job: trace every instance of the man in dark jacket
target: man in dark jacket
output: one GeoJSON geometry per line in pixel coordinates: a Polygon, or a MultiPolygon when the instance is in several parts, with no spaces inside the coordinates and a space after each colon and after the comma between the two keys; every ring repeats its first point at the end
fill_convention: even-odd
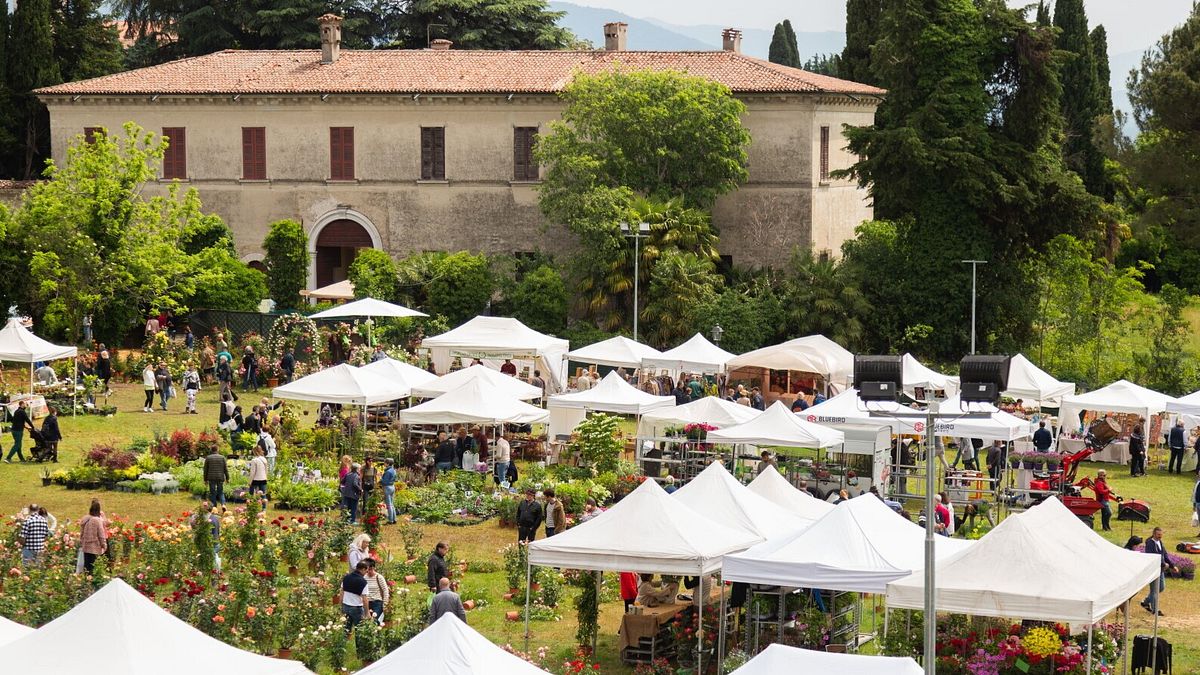
{"type": "Polygon", "coordinates": [[[1163,528],[1156,527],[1153,531],[1152,537],[1145,542],[1144,553],[1160,556],[1161,565],[1160,574],[1158,578],[1151,582],[1149,595],[1139,604],[1152,614],[1164,615],[1158,607],[1159,594],[1165,589],[1165,573],[1176,569],[1170,564],[1165,546],[1162,541],[1163,535],[1163,528]]]}
{"type": "Polygon", "coordinates": [[[535,500],[535,490],[526,488],[524,500],[518,504],[516,519],[519,533],[518,542],[528,542],[534,540],[537,530],[543,521],[543,512],[541,504],[535,500]]]}
{"type": "Polygon", "coordinates": [[[449,577],[445,556],[448,551],[448,545],[444,542],[438,542],[434,550],[429,557],[427,561],[427,585],[431,592],[437,592],[438,582],[442,578],[449,577]]]}
{"type": "Polygon", "coordinates": [[[295,371],[295,359],[292,350],[289,346],[280,360],[279,365],[283,376],[282,383],[287,384],[293,379],[295,371]]]}
{"type": "Polygon", "coordinates": [[[344,509],[347,513],[349,522],[353,525],[357,520],[359,500],[363,492],[359,464],[352,464],[349,472],[341,479],[340,490],[344,509]]]}
{"type": "Polygon", "coordinates": [[[215,450],[204,459],[204,478],[208,485],[208,496],[210,504],[225,504],[224,484],[228,481],[228,468],[226,458],[215,450]]]}
{"type": "Polygon", "coordinates": [[[62,436],[59,425],[57,415],[57,409],[52,406],[48,408],[48,415],[43,421],[41,429],[42,438],[46,448],[46,457],[50,458],[54,463],[58,463],[58,443],[62,440],[62,436]]]}
{"type": "Polygon", "coordinates": [[[1182,420],[1178,420],[1171,429],[1168,435],[1168,444],[1170,452],[1170,457],[1168,467],[1168,473],[1175,472],[1173,473],[1180,474],[1182,470],[1182,464],[1186,449],[1186,434],[1184,428],[1184,424],[1182,420]]]}
{"type": "Polygon", "coordinates": [[[29,417],[25,401],[18,402],[17,410],[10,416],[11,431],[13,438],[13,445],[3,462],[10,463],[14,453],[22,463],[25,461],[22,450],[22,446],[23,436],[26,429],[33,430],[34,428],[29,417]]]}
{"type": "Polygon", "coordinates": [[[456,459],[456,445],[455,441],[449,440],[445,431],[439,431],[437,436],[438,440],[438,444],[435,453],[435,465],[438,471],[449,471],[454,467],[456,459]]]}
{"type": "Polygon", "coordinates": [[[1040,420],[1038,430],[1033,433],[1032,440],[1033,444],[1036,450],[1040,452],[1048,452],[1053,442],[1052,436],[1050,432],[1046,427],[1046,423],[1040,420]]]}

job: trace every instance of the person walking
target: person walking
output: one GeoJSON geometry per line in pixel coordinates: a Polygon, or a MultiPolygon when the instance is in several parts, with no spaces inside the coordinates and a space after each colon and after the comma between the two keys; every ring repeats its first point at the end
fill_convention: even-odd
{"type": "Polygon", "coordinates": [[[84,569],[90,574],[93,570],[97,557],[106,553],[108,545],[107,521],[103,513],[98,499],[93,499],[89,509],[89,514],[80,520],[80,545],[83,556],[82,563],[84,569]]]}
{"type": "Polygon", "coordinates": [[[355,568],[343,577],[341,587],[341,600],[342,612],[345,617],[345,635],[348,637],[352,631],[363,619],[365,608],[364,597],[367,585],[365,574],[369,567],[368,562],[360,561],[355,568]]]}
{"type": "Polygon", "coordinates": [[[16,411],[11,414],[10,421],[10,428],[13,438],[13,445],[4,460],[5,463],[10,463],[15,454],[20,462],[24,462],[25,460],[22,450],[23,437],[26,429],[32,431],[34,428],[28,414],[26,401],[22,400],[18,402],[16,411]]]}
{"type": "Polygon", "coordinates": [[[1102,469],[1097,472],[1096,480],[1093,483],[1093,490],[1097,499],[1101,506],[1102,527],[1104,531],[1111,531],[1110,523],[1112,514],[1111,505],[1111,501],[1119,498],[1111,490],[1107,483],[1107,471],[1102,469]]]}
{"type": "Polygon", "coordinates": [[[543,513],[542,506],[535,499],[535,491],[531,488],[526,488],[524,500],[518,504],[516,518],[518,529],[518,542],[529,542],[535,539],[537,530],[543,519],[543,513]]]}
{"type": "Polygon", "coordinates": [[[229,360],[225,354],[218,356],[218,362],[215,371],[215,375],[220,387],[220,393],[223,399],[228,395],[234,400],[238,398],[233,390],[232,383],[233,375],[229,360]]]}
{"type": "Polygon", "coordinates": [[[282,384],[286,384],[291,382],[294,376],[295,370],[295,358],[291,347],[286,347],[284,353],[280,360],[279,365],[282,376],[282,384]]]}
{"type": "Polygon", "coordinates": [[[380,478],[380,486],[382,487],[386,508],[387,524],[396,524],[397,515],[394,503],[395,489],[395,485],[397,481],[397,474],[394,465],[394,460],[390,457],[385,459],[385,463],[386,467],[380,478]]]}
{"type": "Polygon", "coordinates": [[[189,362],[187,369],[183,375],[182,380],[182,384],[185,390],[186,400],[184,414],[198,414],[196,404],[198,393],[201,388],[201,379],[200,374],[194,362],[189,362]]]}
{"type": "Polygon", "coordinates": [[[450,580],[444,577],[438,580],[437,591],[429,608],[429,623],[433,625],[443,614],[452,613],[465,623],[467,622],[466,612],[459,595],[450,588],[450,580]]]}
{"type": "Polygon", "coordinates": [[[1134,477],[1144,476],[1146,472],[1145,466],[1146,452],[1146,447],[1143,420],[1139,419],[1131,433],[1129,443],[1129,448],[1131,460],[1130,467],[1130,475],[1134,477]]]}
{"type": "Polygon", "coordinates": [[[1174,473],[1178,474],[1182,473],[1182,465],[1184,456],[1186,449],[1186,436],[1184,428],[1184,422],[1180,418],[1171,429],[1168,435],[1168,443],[1170,454],[1168,466],[1168,473],[1174,473]]]}
{"type": "Polygon", "coordinates": [[[351,464],[350,470],[340,480],[340,493],[342,498],[343,508],[347,513],[348,521],[352,524],[357,523],[359,501],[363,494],[363,490],[359,464],[351,464]]]}
{"type": "Polygon", "coordinates": [[[214,506],[219,503],[223,506],[225,503],[224,484],[229,480],[227,459],[215,448],[212,453],[206,456],[203,465],[204,478],[208,486],[208,501],[214,506]]]}
{"type": "Polygon", "coordinates": [[[246,346],[241,363],[244,380],[242,384],[244,391],[249,391],[253,388],[256,392],[258,388],[257,377],[257,359],[251,346],[246,346]]]}
{"type": "Polygon", "coordinates": [[[502,427],[499,438],[497,439],[494,450],[495,458],[494,481],[498,485],[504,482],[508,467],[511,460],[511,445],[508,439],[508,433],[507,429],[502,427]]]}
{"type": "Polygon", "coordinates": [[[390,601],[390,591],[387,580],[378,569],[377,562],[371,557],[364,560],[368,563],[368,569],[365,575],[367,581],[366,596],[369,613],[376,624],[382,627],[386,608],[390,601]]]}
{"type": "Polygon", "coordinates": [[[82,325],[83,341],[85,345],[91,345],[93,338],[93,318],[91,314],[85,314],[82,320],[82,325]]]}
{"type": "Polygon", "coordinates": [[[63,437],[59,426],[59,422],[57,414],[58,410],[55,406],[48,406],[48,416],[43,420],[40,432],[42,436],[42,441],[46,447],[46,452],[44,456],[51,458],[54,463],[58,463],[58,446],[63,437]]]}
{"type": "Polygon", "coordinates": [[[1053,443],[1053,439],[1051,433],[1046,427],[1045,421],[1039,421],[1039,427],[1034,433],[1032,437],[1032,441],[1035,448],[1038,452],[1049,452],[1050,448],[1053,443]]]}
{"type": "Polygon", "coordinates": [[[184,329],[184,340],[185,348],[189,351],[194,350],[195,341],[195,337],[189,324],[184,329]]]}
{"type": "Polygon", "coordinates": [[[155,373],[155,377],[161,403],[161,407],[164,412],[168,410],[168,402],[172,394],[172,377],[168,368],[165,362],[160,362],[155,373]]]}
{"type": "Polygon", "coordinates": [[[448,569],[445,557],[448,551],[448,545],[444,542],[438,542],[433,551],[427,560],[427,575],[426,579],[427,585],[430,591],[436,593],[437,589],[438,580],[448,576],[448,569]]]}
{"type": "Polygon", "coordinates": [[[145,394],[145,400],[143,408],[143,412],[153,412],[154,396],[157,389],[157,379],[153,364],[148,362],[145,366],[142,372],[142,377],[145,394]]]}
{"type": "Polygon", "coordinates": [[[111,394],[111,389],[109,384],[112,376],[112,366],[110,353],[101,343],[96,362],[96,377],[103,383],[104,391],[106,396],[111,394]]]}
{"type": "Polygon", "coordinates": [[[1157,613],[1158,617],[1164,615],[1159,608],[1158,602],[1160,593],[1165,590],[1165,575],[1167,571],[1178,571],[1170,564],[1165,546],[1162,541],[1163,531],[1160,526],[1153,529],[1152,537],[1145,542],[1144,552],[1160,556],[1161,561],[1160,574],[1157,580],[1151,582],[1149,595],[1139,604],[1152,614],[1157,613]]]}
{"type": "Polygon", "coordinates": [[[31,504],[28,509],[28,514],[22,522],[18,534],[21,544],[22,560],[25,566],[36,565],[45,549],[46,543],[51,534],[50,524],[46,516],[42,514],[42,510],[35,504],[31,504]]]}
{"type": "Polygon", "coordinates": [[[551,537],[558,531],[566,529],[566,518],[564,506],[561,501],[557,499],[554,488],[548,488],[544,491],[545,501],[545,527],[546,537],[551,537]]]}
{"type": "Polygon", "coordinates": [[[378,476],[376,467],[372,457],[367,455],[361,468],[362,501],[365,506],[376,486],[378,476]]]}
{"type": "Polygon", "coordinates": [[[253,457],[249,463],[249,478],[250,482],[249,493],[251,495],[258,494],[266,497],[266,490],[269,474],[269,465],[266,458],[264,449],[260,446],[256,446],[253,451],[253,457]]]}
{"type": "MultiPolygon", "coordinates": [[[[1193,489],[1192,500],[1194,514],[1193,519],[1194,524],[1200,517],[1200,479],[1198,479],[1193,489]]],[[[1200,533],[1196,536],[1200,539],[1200,533]]]]}

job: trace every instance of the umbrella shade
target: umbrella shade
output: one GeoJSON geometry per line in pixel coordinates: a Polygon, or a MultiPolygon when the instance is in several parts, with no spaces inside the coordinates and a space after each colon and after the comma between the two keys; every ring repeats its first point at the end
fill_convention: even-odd
{"type": "Polygon", "coordinates": [[[354,300],[354,285],[347,279],[313,290],[302,290],[301,295],[307,297],[318,299],[333,300],[354,300]]]}
{"type": "Polygon", "coordinates": [[[408,318],[411,317],[427,317],[427,314],[399,305],[371,298],[363,298],[327,309],[314,314],[309,318],[318,319],[368,317],[408,318]]]}

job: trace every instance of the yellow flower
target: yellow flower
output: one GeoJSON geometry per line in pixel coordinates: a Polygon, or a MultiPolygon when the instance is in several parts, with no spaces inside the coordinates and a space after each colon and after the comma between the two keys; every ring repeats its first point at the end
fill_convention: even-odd
{"type": "Polygon", "coordinates": [[[1060,653],[1062,649],[1062,641],[1056,632],[1046,627],[1037,627],[1030,630],[1021,640],[1022,645],[1028,654],[1045,658],[1060,653]]]}

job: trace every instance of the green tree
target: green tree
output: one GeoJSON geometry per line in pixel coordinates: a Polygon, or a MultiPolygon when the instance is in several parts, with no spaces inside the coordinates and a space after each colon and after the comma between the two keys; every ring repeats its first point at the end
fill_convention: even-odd
{"type": "Polygon", "coordinates": [[[551,265],[541,265],[523,276],[513,287],[508,298],[512,316],[537,331],[561,336],[566,326],[569,303],[569,295],[562,275],[551,265]]]}
{"type": "Polygon", "coordinates": [[[266,275],[260,271],[247,266],[219,246],[203,250],[197,254],[197,265],[207,272],[197,281],[194,292],[188,302],[189,307],[253,312],[257,311],[262,300],[270,296],[266,275]]]}
{"type": "Polygon", "coordinates": [[[801,63],[798,47],[798,42],[796,34],[789,19],[785,19],[782,24],[787,41],[788,57],[788,61],[787,65],[798,68],[801,63]]]}
{"type": "Polygon", "coordinates": [[[802,65],[802,69],[811,72],[826,75],[833,77],[840,77],[842,68],[842,57],[838,54],[827,54],[815,55],[802,65]]]}
{"type": "Polygon", "coordinates": [[[1104,25],[1099,25],[1090,33],[1089,40],[1096,73],[1096,86],[1097,114],[1103,116],[1113,116],[1113,97],[1111,85],[1111,71],[1108,47],[1107,33],[1104,25]]]}
{"type": "Polygon", "coordinates": [[[17,160],[16,173],[23,178],[33,178],[40,167],[38,160],[45,156],[49,143],[49,123],[47,111],[30,91],[61,82],[61,74],[54,56],[54,41],[50,0],[27,0],[18,5],[12,19],[10,43],[7,48],[8,63],[6,68],[9,86],[14,96],[16,120],[14,126],[22,154],[17,160]]]}
{"type": "Polygon", "coordinates": [[[1045,0],[1039,0],[1035,16],[1035,24],[1041,27],[1048,27],[1052,25],[1052,21],[1050,12],[1050,8],[1046,5],[1045,0]]]}
{"type": "Polygon", "coordinates": [[[1061,77],[1063,90],[1062,103],[1066,140],[1063,148],[1068,167],[1080,175],[1091,194],[1105,193],[1103,158],[1095,142],[1096,118],[1101,112],[1097,96],[1097,73],[1083,0],[1056,0],[1054,24],[1059,30],[1058,48],[1066,54],[1061,77]]]}
{"type": "Polygon", "coordinates": [[[347,276],[353,285],[356,298],[373,298],[389,302],[395,302],[398,295],[398,280],[395,262],[387,252],[376,249],[364,249],[359,252],[347,271],[347,276]]]}
{"type": "Polygon", "coordinates": [[[299,307],[301,300],[300,291],[306,287],[310,257],[307,245],[307,237],[301,224],[292,220],[282,220],[272,223],[263,244],[265,254],[264,261],[267,271],[268,286],[278,309],[283,310],[299,307]]]}
{"type": "Polygon", "coordinates": [[[101,13],[101,3],[97,0],[55,0],[52,11],[52,26],[54,42],[54,55],[63,81],[70,81],[98,77],[120,71],[123,67],[124,54],[115,26],[111,25],[101,13]]]}
{"type": "Polygon", "coordinates": [[[711,335],[714,326],[721,326],[723,333],[721,347],[733,353],[742,353],[766,346],[783,337],[786,314],[780,296],[773,287],[768,275],[764,274],[745,283],[727,287],[712,298],[697,304],[695,311],[695,323],[692,333],[698,332],[707,336],[711,335]]]}
{"type": "Polygon", "coordinates": [[[691,336],[698,319],[697,311],[700,307],[714,300],[723,287],[723,279],[717,273],[712,259],[686,250],[672,249],[663,253],[652,269],[646,303],[640,308],[642,325],[649,327],[644,337],[650,344],[665,348],[676,345],[691,336]]]}
{"type": "Polygon", "coordinates": [[[1196,353],[1187,347],[1192,327],[1185,313],[1194,299],[1184,291],[1167,283],[1161,289],[1155,311],[1149,313],[1152,329],[1150,333],[1150,345],[1134,354],[1134,361],[1137,373],[1137,381],[1154,390],[1173,396],[1181,396],[1195,391],[1200,384],[1196,364],[1196,353]]]}
{"type": "Polygon", "coordinates": [[[790,47],[788,43],[787,36],[782,23],[776,23],[768,51],[768,60],[772,63],[783,65],[790,65],[790,47]]]}
{"type": "Polygon", "coordinates": [[[815,256],[809,249],[795,252],[788,268],[790,278],[785,304],[790,309],[789,330],[796,336],[818,334],[823,335],[852,350],[858,350],[866,344],[866,324],[873,319],[873,309],[855,282],[854,276],[828,256],[815,256]]]}
{"type": "Polygon", "coordinates": [[[483,313],[487,308],[494,290],[494,284],[487,257],[483,254],[473,255],[465,251],[442,255],[435,262],[426,292],[428,299],[428,312],[444,315],[451,325],[456,326],[483,313]]]}
{"type": "Polygon", "coordinates": [[[512,50],[529,49],[544,50],[567,49],[575,43],[576,37],[568,30],[557,23],[566,13],[550,11],[545,0],[410,0],[398,18],[397,27],[399,45],[406,48],[426,48],[428,38],[453,40],[455,48],[468,49],[512,50]]]}
{"type": "Polygon", "coordinates": [[[842,53],[840,77],[857,82],[878,85],[878,80],[872,65],[872,50],[878,39],[883,10],[884,0],[846,0],[846,45],[842,53]]]}

